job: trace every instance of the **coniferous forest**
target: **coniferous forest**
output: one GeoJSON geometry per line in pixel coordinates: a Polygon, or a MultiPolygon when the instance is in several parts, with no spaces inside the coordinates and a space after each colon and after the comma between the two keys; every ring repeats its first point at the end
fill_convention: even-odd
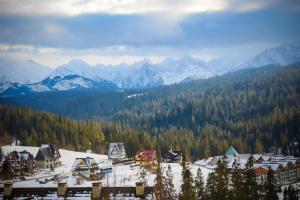
{"type": "Polygon", "coordinates": [[[44,93],[1,99],[0,116],[0,122],[1,144],[10,143],[14,137],[21,140],[24,145],[39,145],[46,142],[56,143],[62,148],[81,150],[91,149],[99,153],[104,153],[107,148],[107,144],[112,141],[124,142],[128,154],[132,155],[139,149],[158,149],[163,152],[170,148],[181,150],[187,155],[187,159],[197,159],[206,156],[223,154],[229,145],[233,145],[239,152],[254,152],[258,153],[268,151],[269,147],[276,145],[281,146],[295,139],[300,139],[300,64],[296,64],[284,67],[270,66],[248,69],[219,76],[208,79],[139,91],[99,92],[95,91],[75,92],[44,93]],[[137,93],[142,95],[132,98],[127,97],[137,93]],[[11,105],[21,106],[20,108],[12,107],[11,105]]]}

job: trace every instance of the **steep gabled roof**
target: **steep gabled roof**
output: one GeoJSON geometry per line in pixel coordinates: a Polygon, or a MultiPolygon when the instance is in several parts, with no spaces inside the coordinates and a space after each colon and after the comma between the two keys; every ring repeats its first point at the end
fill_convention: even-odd
{"type": "Polygon", "coordinates": [[[60,156],[58,149],[55,145],[42,145],[39,150],[35,158],[35,160],[50,160],[55,158],[59,158],[60,156]]]}
{"type": "Polygon", "coordinates": [[[232,146],[229,146],[231,147],[226,151],[225,155],[228,156],[236,156],[240,154],[235,150],[236,149],[232,146]]]}
{"type": "Polygon", "coordinates": [[[156,151],[148,150],[144,150],[146,151],[138,151],[135,156],[136,161],[137,160],[141,160],[154,161],[156,160],[156,151]]]}
{"type": "Polygon", "coordinates": [[[98,166],[94,158],[87,157],[85,158],[76,158],[72,168],[73,168],[74,171],[77,168],[86,168],[93,169],[91,168],[98,169],[98,166]]]}
{"type": "Polygon", "coordinates": [[[125,159],[126,155],[125,148],[123,143],[110,143],[108,154],[109,158],[122,158],[124,157],[125,159]]]}

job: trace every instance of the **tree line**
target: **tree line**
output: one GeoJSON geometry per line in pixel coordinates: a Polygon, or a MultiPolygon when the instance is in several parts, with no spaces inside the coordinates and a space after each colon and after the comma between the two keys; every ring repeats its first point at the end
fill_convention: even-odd
{"type": "Polygon", "coordinates": [[[198,168],[196,177],[193,177],[189,167],[185,160],[182,163],[182,182],[179,194],[176,193],[174,187],[173,181],[173,176],[169,165],[165,175],[162,171],[159,164],[156,171],[155,188],[157,199],[162,200],[173,200],[177,199],[182,200],[254,200],[252,199],[261,200],[279,200],[278,194],[283,193],[284,200],[297,200],[299,196],[293,187],[290,185],[282,191],[278,185],[274,176],[274,173],[270,167],[268,170],[266,183],[260,184],[257,183],[255,170],[253,165],[254,161],[253,156],[250,156],[243,170],[240,168],[240,164],[236,159],[230,171],[227,167],[226,159],[221,159],[218,161],[216,169],[208,175],[207,180],[205,181],[200,167],[198,168]]]}
{"type": "MultiPolygon", "coordinates": [[[[187,155],[187,159],[195,160],[207,156],[223,154],[230,145],[235,146],[240,153],[251,152],[261,153],[268,150],[266,143],[272,146],[273,137],[273,132],[265,132],[254,134],[240,134],[240,136],[234,136],[230,133],[208,124],[203,127],[201,136],[195,136],[192,131],[182,128],[171,128],[167,129],[162,133],[156,135],[152,135],[145,131],[136,129],[120,123],[104,122],[100,122],[91,120],[83,121],[77,121],[67,118],[44,112],[38,112],[25,108],[19,108],[1,105],[0,108],[0,127],[1,145],[7,144],[11,144],[13,138],[18,139],[25,145],[38,146],[44,143],[51,143],[58,144],[59,148],[64,148],[72,150],[83,151],[90,149],[97,153],[107,153],[108,143],[113,142],[124,142],[128,155],[132,156],[139,150],[145,149],[167,151],[171,148],[175,150],[181,150],[187,155]]],[[[260,122],[252,123],[253,127],[262,125],[265,120],[276,132],[278,127],[284,127],[286,122],[290,123],[294,126],[299,126],[300,114],[300,109],[290,109],[292,110],[281,111],[276,114],[281,120],[271,120],[277,118],[269,117],[263,118],[260,122]]],[[[278,139],[284,144],[288,143],[297,131],[289,133],[286,128],[278,139]]]]}

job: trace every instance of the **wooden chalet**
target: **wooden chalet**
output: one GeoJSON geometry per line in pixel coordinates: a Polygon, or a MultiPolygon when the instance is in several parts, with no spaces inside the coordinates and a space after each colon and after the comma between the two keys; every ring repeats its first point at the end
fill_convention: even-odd
{"type": "Polygon", "coordinates": [[[136,163],[142,166],[147,166],[151,168],[155,168],[157,164],[156,151],[152,150],[148,150],[144,151],[138,151],[135,156],[135,159],[136,163]]]}
{"type": "Polygon", "coordinates": [[[94,158],[87,157],[85,158],[76,158],[72,168],[73,174],[73,175],[84,174],[94,174],[98,172],[99,172],[99,168],[94,158]]]}
{"type": "Polygon", "coordinates": [[[59,150],[57,146],[53,144],[42,144],[35,158],[37,166],[40,168],[53,169],[61,165],[60,158],[61,156],[59,150]]]}
{"type": "Polygon", "coordinates": [[[123,143],[110,143],[108,153],[108,158],[114,160],[122,160],[126,158],[126,153],[125,148],[123,143]]]}
{"type": "Polygon", "coordinates": [[[5,172],[5,173],[9,173],[13,176],[23,176],[29,174],[33,174],[36,167],[35,161],[33,155],[27,151],[26,152],[25,150],[20,152],[14,151],[8,154],[5,158],[4,163],[6,163],[8,166],[9,172],[5,172]]]}
{"type": "Polygon", "coordinates": [[[163,156],[163,160],[166,162],[170,162],[181,163],[182,161],[183,155],[181,151],[173,151],[172,149],[170,150],[166,153],[163,156]]]}

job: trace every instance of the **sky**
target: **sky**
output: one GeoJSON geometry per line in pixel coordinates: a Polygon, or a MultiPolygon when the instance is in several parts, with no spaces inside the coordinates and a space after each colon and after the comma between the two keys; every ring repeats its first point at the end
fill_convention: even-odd
{"type": "Polygon", "coordinates": [[[146,58],[154,62],[161,62],[165,57],[178,58],[185,55],[189,55],[206,60],[218,58],[247,59],[267,48],[300,41],[300,0],[294,0],[0,0],[0,55],[20,59],[31,59],[46,66],[55,67],[67,62],[73,58],[83,59],[90,64],[107,64],[132,63],[146,58]]]}

